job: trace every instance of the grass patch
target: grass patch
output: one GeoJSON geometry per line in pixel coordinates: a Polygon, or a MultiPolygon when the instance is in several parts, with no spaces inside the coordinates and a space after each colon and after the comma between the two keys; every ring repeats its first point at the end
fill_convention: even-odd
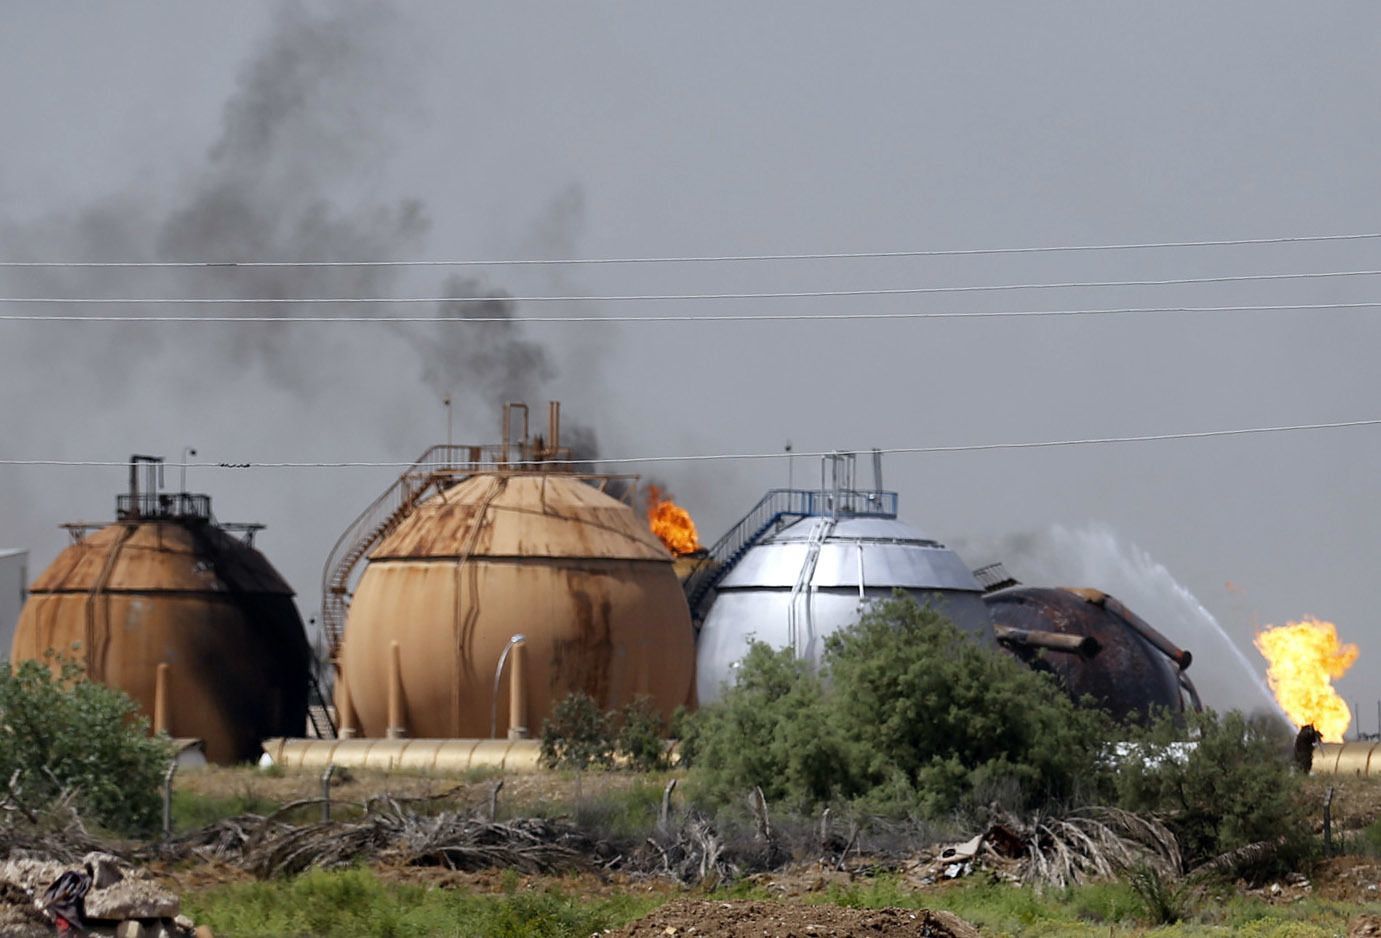
{"type": "Polygon", "coordinates": [[[260,795],[247,787],[243,792],[233,795],[207,795],[185,790],[174,790],[172,803],[174,827],[176,831],[196,830],[224,819],[244,814],[266,815],[280,806],[278,802],[260,795]]]}
{"type": "Polygon", "coordinates": [[[580,829],[606,839],[640,841],[651,832],[657,821],[664,787],[671,774],[651,774],[639,777],[629,785],[613,788],[597,788],[604,773],[590,772],[581,780],[580,789],[592,789],[558,800],[523,800],[507,804],[500,798],[500,817],[510,819],[516,817],[566,817],[580,829]]]}
{"type": "Polygon", "coordinates": [[[553,889],[508,890],[502,895],[477,894],[468,891],[381,882],[371,871],[357,870],[327,872],[313,871],[291,880],[225,886],[184,897],[184,904],[194,920],[229,938],[293,938],[297,936],[340,936],[344,938],[397,938],[419,936],[447,936],[451,938],[580,938],[619,926],[649,912],[664,900],[656,897],[620,896],[585,899],[553,889]]]}
{"type": "Polygon", "coordinates": [[[1350,839],[1354,852],[1373,857],[1381,857],[1381,819],[1371,823],[1354,834],[1350,839]]]}

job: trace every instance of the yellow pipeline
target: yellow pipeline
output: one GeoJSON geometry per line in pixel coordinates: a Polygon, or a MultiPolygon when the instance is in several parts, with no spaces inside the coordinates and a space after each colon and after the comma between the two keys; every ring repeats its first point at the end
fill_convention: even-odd
{"type": "MultiPolygon", "coordinates": [[[[545,770],[540,761],[541,740],[490,738],[448,739],[429,738],[407,739],[367,738],[332,739],[298,738],[271,738],[263,741],[263,749],[273,763],[287,769],[320,770],[331,764],[343,767],[432,772],[440,774],[460,774],[474,768],[492,768],[511,773],[539,772],[545,770]]],[[[662,743],[668,761],[675,766],[679,758],[679,740],[667,740],[662,743]]],[[[622,764],[623,758],[616,758],[615,764],[622,764]]]]}
{"type": "Polygon", "coordinates": [[[405,739],[361,738],[329,740],[302,738],[271,738],[263,742],[264,751],[274,763],[288,769],[321,769],[330,763],[343,767],[451,773],[460,773],[479,767],[496,768],[506,772],[535,772],[540,770],[540,739],[405,739]]]}
{"type": "Polygon", "coordinates": [[[1341,743],[1323,743],[1316,748],[1310,774],[1366,777],[1373,775],[1381,776],[1381,741],[1353,741],[1341,743]]]}

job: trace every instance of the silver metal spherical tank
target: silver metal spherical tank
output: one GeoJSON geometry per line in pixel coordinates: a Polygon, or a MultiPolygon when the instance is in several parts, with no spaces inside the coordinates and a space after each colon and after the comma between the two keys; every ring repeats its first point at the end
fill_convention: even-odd
{"type": "Polygon", "coordinates": [[[703,623],[697,643],[698,696],[702,705],[718,699],[753,640],[779,648],[794,648],[799,656],[818,663],[828,636],[857,623],[868,604],[900,590],[944,613],[966,632],[985,644],[993,643],[991,623],[979,583],[960,557],[936,540],[891,516],[806,517],[755,543],[717,584],[717,594],[703,623]]]}

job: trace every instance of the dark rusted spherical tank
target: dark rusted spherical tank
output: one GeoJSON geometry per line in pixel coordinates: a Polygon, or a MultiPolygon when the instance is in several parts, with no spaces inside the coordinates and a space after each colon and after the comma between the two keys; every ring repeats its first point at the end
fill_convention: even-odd
{"type": "Polygon", "coordinates": [[[1170,645],[1161,635],[1114,598],[1095,590],[1017,586],[985,594],[1001,647],[1038,670],[1052,672],[1076,701],[1089,696],[1117,720],[1145,722],[1154,710],[1177,714],[1198,705],[1192,686],[1181,672],[1189,665],[1190,655],[1170,645]],[[1085,642],[1081,653],[1042,647],[1038,635],[1029,642],[1017,640],[1032,632],[1092,638],[1096,644],[1085,642]]]}
{"type": "Polygon", "coordinates": [[[153,723],[159,666],[166,663],[164,711],[170,736],[202,738],[209,760],[228,764],[258,758],[262,738],[300,735],[304,729],[310,651],[291,590],[260,552],[210,519],[208,499],[204,518],[191,514],[120,521],[79,536],[34,582],[20,617],[12,647],[12,660],[43,659],[50,650],[80,664],[91,678],[128,693],[153,723]]]}

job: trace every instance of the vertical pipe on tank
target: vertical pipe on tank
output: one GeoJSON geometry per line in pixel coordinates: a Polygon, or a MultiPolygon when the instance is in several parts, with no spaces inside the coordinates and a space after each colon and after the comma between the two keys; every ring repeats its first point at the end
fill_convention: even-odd
{"type": "Polygon", "coordinates": [[[508,462],[508,458],[510,443],[510,426],[512,403],[505,403],[503,409],[503,422],[499,463],[503,464],[508,462]]]}
{"type": "Polygon", "coordinates": [[[155,734],[166,734],[171,735],[169,713],[169,683],[170,665],[164,662],[157,665],[155,678],[153,730],[155,734]]]}
{"type": "Polygon", "coordinates": [[[139,456],[131,455],[129,466],[129,516],[135,518],[139,517],[139,506],[138,463],[139,456]]]}
{"type": "Polygon", "coordinates": [[[390,739],[406,738],[407,733],[403,715],[401,673],[401,661],[400,642],[392,641],[390,648],[390,656],[387,695],[387,725],[386,736],[390,739]]]}
{"type": "Polygon", "coordinates": [[[526,642],[526,636],[520,632],[511,636],[501,652],[496,666],[491,694],[491,711],[490,738],[497,738],[497,697],[504,666],[513,650],[526,642]]]}
{"type": "Polygon", "coordinates": [[[513,644],[509,675],[510,683],[509,721],[508,736],[509,740],[529,738],[527,715],[525,665],[525,640],[513,644]]]}

